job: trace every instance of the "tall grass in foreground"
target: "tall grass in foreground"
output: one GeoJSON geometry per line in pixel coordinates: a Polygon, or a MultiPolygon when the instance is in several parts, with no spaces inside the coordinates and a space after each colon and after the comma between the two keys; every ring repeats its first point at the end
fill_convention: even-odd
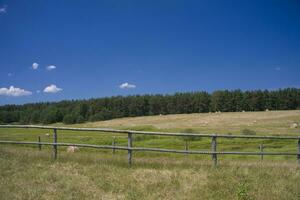
{"type": "Polygon", "coordinates": [[[183,157],[179,159],[175,157],[135,157],[133,167],[128,167],[125,153],[112,156],[111,152],[107,153],[101,151],[81,152],[70,154],[60,151],[58,161],[52,161],[50,149],[45,149],[38,151],[32,148],[9,146],[0,146],[0,199],[156,199],[235,199],[239,200],[258,199],[282,199],[293,200],[300,199],[300,169],[296,161],[288,161],[272,162],[268,161],[260,162],[248,161],[244,162],[224,161],[217,167],[212,167],[210,161],[198,160],[194,157],[183,157]]]}

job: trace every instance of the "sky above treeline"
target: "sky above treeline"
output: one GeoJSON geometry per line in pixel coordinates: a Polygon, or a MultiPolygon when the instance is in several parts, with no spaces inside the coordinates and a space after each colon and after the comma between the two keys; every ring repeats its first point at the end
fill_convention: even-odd
{"type": "Polygon", "coordinates": [[[187,0],[131,1],[116,0],[94,1],[74,0],[22,1],[0,0],[0,104],[17,104],[46,101],[57,101],[67,99],[84,99],[120,95],[168,93],[191,91],[212,91],[222,89],[240,89],[244,90],[263,89],[271,90],[289,87],[300,87],[300,0],[219,0],[191,1],[187,0]]]}

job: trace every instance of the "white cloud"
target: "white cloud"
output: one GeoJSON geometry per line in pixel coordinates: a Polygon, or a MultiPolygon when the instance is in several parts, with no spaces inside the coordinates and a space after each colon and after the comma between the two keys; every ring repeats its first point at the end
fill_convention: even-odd
{"type": "Polygon", "coordinates": [[[48,93],[56,93],[63,90],[61,89],[63,88],[60,88],[53,84],[52,84],[48,86],[43,90],[43,92],[48,93]]]}
{"type": "Polygon", "coordinates": [[[56,66],[54,65],[50,65],[45,68],[50,71],[51,70],[57,69],[56,68],[56,66]]]}
{"type": "Polygon", "coordinates": [[[32,92],[24,90],[25,89],[17,88],[13,87],[15,86],[11,86],[8,88],[0,88],[0,95],[9,96],[17,97],[21,96],[25,96],[33,94],[32,93],[32,92]]]}
{"type": "Polygon", "coordinates": [[[123,84],[119,85],[119,88],[124,89],[132,89],[136,88],[136,85],[132,84],[129,84],[128,82],[124,82],[126,83],[121,83],[123,84]]]}
{"type": "Polygon", "coordinates": [[[282,69],[280,67],[276,67],[275,69],[276,71],[280,71],[282,69]]]}
{"type": "Polygon", "coordinates": [[[32,69],[35,70],[38,68],[39,64],[37,63],[33,63],[32,65],[32,69]]]}
{"type": "Polygon", "coordinates": [[[5,6],[0,7],[0,14],[5,14],[7,11],[7,5],[3,5],[5,6]]]}

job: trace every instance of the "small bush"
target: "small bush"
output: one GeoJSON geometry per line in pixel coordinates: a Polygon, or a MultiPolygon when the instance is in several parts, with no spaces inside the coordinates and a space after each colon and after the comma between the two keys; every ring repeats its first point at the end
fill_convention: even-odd
{"type": "Polygon", "coordinates": [[[243,129],[242,132],[243,135],[256,135],[256,132],[252,130],[248,129],[243,129]]]}
{"type": "Polygon", "coordinates": [[[250,196],[248,190],[249,192],[249,185],[247,183],[243,182],[242,184],[241,182],[237,188],[236,195],[237,193],[237,199],[240,200],[251,200],[252,198],[250,196]]]}

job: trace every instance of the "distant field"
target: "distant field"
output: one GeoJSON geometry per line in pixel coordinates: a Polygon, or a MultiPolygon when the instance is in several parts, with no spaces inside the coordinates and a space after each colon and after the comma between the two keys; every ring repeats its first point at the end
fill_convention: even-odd
{"type": "Polygon", "coordinates": [[[244,112],[222,113],[211,113],[189,114],[166,115],[156,116],[137,117],[116,119],[112,120],[95,122],[90,122],[83,124],[76,125],[74,126],[89,127],[107,127],[112,128],[135,129],[148,129],[170,131],[181,131],[188,128],[191,128],[197,131],[205,133],[230,133],[239,134],[242,130],[246,128],[254,130],[259,134],[269,134],[292,135],[296,135],[300,134],[300,128],[296,129],[290,128],[291,124],[295,122],[299,124],[300,122],[300,110],[295,110],[291,111],[280,111],[258,112],[244,112]]]}
{"type": "MultiPolygon", "coordinates": [[[[259,156],[237,156],[233,155],[223,156],[218,156],[219,164],[217,168],[212,167],[211,157],[207,155],[185,155],[142,152],[135,152],[133,156],[133,166],[129,168],[127,162],[127,152],[118,150],[114,156],[111,150],[79,149],[81,151],[74,154],[66,153],[66,147],[59,147],[58,159],[55,163],[51,159],[51,147],[43,147],[41,151],[35,146],[0,145],[0,199],[231,199],[245,200],[256,199],[300,199],[300,169],[295,156],[265,156],[264,161],[260,163],[259,156]]],[[[257,135],[300,135],[300,128],[291,128],[292,123],[300,123],[300,111],[272,111],[265,112],[188,114],[127,118],[73,125],[77,127],[98,127],[154,131],[166,131],[183,132],[188,131],[204,133],[243,134],[244,129],[252,130],[257,135]]],[[[261,143],[266,146],[265,152],[297,152],[297,141],[259,140],[237,139],[218,139],[218,151],[258,151],[258,147],[261,143]]],[[[110,145],[115,136],[118,145],[127,146],[127,135],[118,134],[91,132],[58,131],[58,142],[67,142],[110,145]]],[[[52,131],[35,129],[6,129],[0,129],[0,140],[36,141],[39,135],[45,143],[52,141],[52,131]]],[[[138,147],[155,147],[175,149],[184,149],[185,142],[182,137],[146,136],[134,136],[133,146],[138,147]]],[[[191,150],[211,150],[211,141],[208,137],[188,142],[191,150]]],[[[54,124],[58,126],[66,126],[62,124],[54,124]]]]}

